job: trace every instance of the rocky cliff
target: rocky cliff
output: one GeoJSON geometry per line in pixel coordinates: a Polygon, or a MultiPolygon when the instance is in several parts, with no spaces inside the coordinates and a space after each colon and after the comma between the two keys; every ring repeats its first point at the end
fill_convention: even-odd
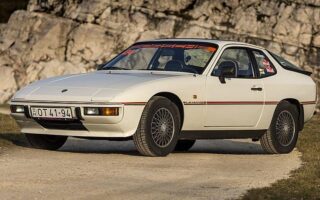
{"type": "Polygon", "coordinates": [[[319,85],[320,67],[320,0],[211,0],[163,0],[159,1],[137,0],[124,1],[100,0],[30,0],[27,10],[16,11],[12,14],[8,23],[0,25],[0,103],[7,101],[17,89],[35,80],[57,75],[69,73],[76,73],[94,70],[96,65],[108,60],[114,55],[137,40],[156,38],[189,37],[214,38],[221,39],[243,41],[264,46],[275,52],[281,53],[285,57],[305,69],[313,72],[313,76],[319,85]]]}

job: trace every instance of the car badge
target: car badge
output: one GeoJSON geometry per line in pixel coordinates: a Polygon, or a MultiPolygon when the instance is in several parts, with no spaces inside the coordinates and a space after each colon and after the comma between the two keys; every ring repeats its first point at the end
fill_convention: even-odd
{"type": "Polygon", "coordinates": [[[63,93],[68,91],[68,89],[64,89],[60,92],[63,93]]]}

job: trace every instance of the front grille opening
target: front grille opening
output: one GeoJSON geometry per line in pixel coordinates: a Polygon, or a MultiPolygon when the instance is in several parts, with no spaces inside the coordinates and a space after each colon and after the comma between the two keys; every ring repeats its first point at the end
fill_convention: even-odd
{"type": "Polygon", "coordinates": [[[84,126],[80,120],[49,120],[39,119],[35,119],[35,121],[41,125],[43,127],[47,129],[51,129],[66,130],[78,130],[87,131],[86,127],[84,126]]]}

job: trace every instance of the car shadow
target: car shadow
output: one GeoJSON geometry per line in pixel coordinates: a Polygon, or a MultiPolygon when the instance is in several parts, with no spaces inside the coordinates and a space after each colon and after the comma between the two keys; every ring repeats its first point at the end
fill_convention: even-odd
{"type": "Polygon", "coordinates": [[[135,156],[140,156],[139,152],[136,149],[132,141],[115,141],[101,140],[83,139],[70,137],[67,141],[64,146],[59,149],[59,151],[64,152],[72,153],[101,154],[121,154],[135,156]]]}
{"type": "Polygon", "coordinates": [[[26,147],[30,146],[29,145],[26,138],[25,138],[24,134],[18,133],[0,133],[0,140],[2,140],[17,146],[26,147]]]}
{"type": "MultiPolygon", "coordinates": [[[[132,140],[126,141],[119,141],[97,140],[90,140],[70,137],[67,141],[64,146],[60,148],[57,152],[79,153],[94,154],[121,154],[135,156],[141,156],[136,149],[132,140]]],[[[244,155],[250,155],[265,154],[259,142],[253,142],[249,139],[233,140],[217,139],[219,140],[197,140],[194,146],[188,151],[178,152],[179,151],[172,152],[175,154],[192,154],[196,153],[219,154],[244,155]]],[[[24,135],[17,133],[5,133],[0,135],[0,139],[8,141],[14,145],[26,148],[31,148],[28,143],[24,135]]]]}
{"type": "MultiPolygon", "coordinates": [[[[229,139],[219,139],[215,140],[197,140],[195,144],[187,153],[202,153],[223,154],[242,155],[246,155],[250,154],[254,155],[259,154],[265,154],[259,142],[252,142],[251,139],[243,139],[239,140],[229,139]]],[[[184,152],[176,152],[179,153],[186,153],[184,152]]]]}
{"type": "MultiPolygon", "coordinates": [[[[223,154],[242,155],[246,155],[253,154],[251,155],[261,154],[265,154],[259,143],[254,143],[249,140],[198,140],[195,144],[189,151],[179,152],[178,151],[172,152],[177,154],[184,153],[200,153],[223,154]]],[[[96,140],[89,140],[74,138],[68,140],[66,144],[59,150],[64,152],[85,153],[101,153],[103,154],[108,153],[117,154],[140,155],[137,151],[134,145],[133,141],[118,141],[96,140]]]]}

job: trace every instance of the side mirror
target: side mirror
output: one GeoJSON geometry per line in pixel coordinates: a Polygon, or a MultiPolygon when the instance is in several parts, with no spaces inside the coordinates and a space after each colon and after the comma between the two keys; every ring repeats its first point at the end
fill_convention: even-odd
{"type": "Polygon", "coordinates": [[[219,79],[222,84],[224,84],[226,83],[225,78],[235,78],[237,75],[237,63],[233,61],[224,61],[219,64],[218,68],[220,71],[219,79]]]}

